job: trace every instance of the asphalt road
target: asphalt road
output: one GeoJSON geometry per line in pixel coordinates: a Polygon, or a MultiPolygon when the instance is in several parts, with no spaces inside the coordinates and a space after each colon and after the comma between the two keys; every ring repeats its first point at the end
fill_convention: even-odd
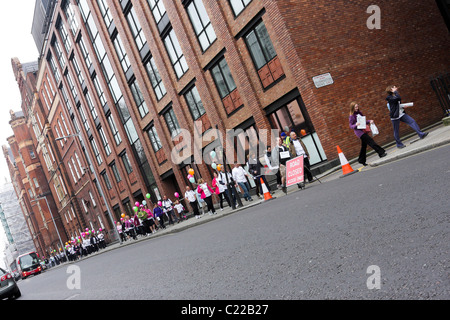
{"type": "Polygon", "coordinates": [[[343,178],[331,177],[297,192],[178,233],[148,240],[107,252],[72,265],[79,272],[67,273],[68,266],[53,269],[35,277],[18,282],[24,299],[85,300],[97,299],[168,300],[259,299],[266,300],[337,299],[450,299],[449,255],[450,249],[449,218],[450,145],[375,168],[366,167],[362,172],[343,178]],[[81,287],[70,290],[67,285],[78,284],[77,279],[81,287]],[[366,272],[370,266],[375,266],[379,272],[366,272]],[[368,277],[376,288],[368,289],[368,277]]]}

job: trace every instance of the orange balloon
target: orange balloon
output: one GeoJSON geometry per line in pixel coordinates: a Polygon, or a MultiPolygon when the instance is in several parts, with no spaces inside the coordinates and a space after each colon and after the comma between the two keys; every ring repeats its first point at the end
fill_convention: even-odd
{"type": "Polygon", "coordinates": [[[305,136],[306,134],[306,132],[303,128],[300,132],[302,136],[305,136]]]}
{"type": "Polygon", "coordinates": [[[222,165],[218,164],[220,165],[217,165],[217,170],[220,171],[222,170],[222,165]]]}
{"type": "Polygon", "coordinates": [[[122,212],[121,217],[124,218],[125,216],[124,212],[123,214],[122,212]]]}
{"type": "Polygon", "coordinates": [[[189,169],[188,173],[193,176],[195,172],[193,169],[189,169]]]}

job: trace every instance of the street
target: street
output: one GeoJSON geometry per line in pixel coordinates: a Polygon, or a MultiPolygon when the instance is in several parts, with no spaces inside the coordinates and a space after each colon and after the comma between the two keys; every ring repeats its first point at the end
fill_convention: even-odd
{"type": "Polygon", "coordinates": [[[399,299],[450,299],[449,254],[449,215],[450,147],[449,145],[374,168],[366,167],[359,173],[342,178],[337,173],[307,188],[236,213],[177,233],[148,240],[97,255],[79,262],[48,270],[40,275],[18,282],[22,295],[21,300],[112,300],[217,300],[251,300],[368,299],[372,300],[399,299]],[[370,268],[379,271],[376,281],[370,268]],[[75,266],[75,273],[67,272],[69,266],[75,266]],[[68,288],[79,281],[79,288],[68,288]]]}

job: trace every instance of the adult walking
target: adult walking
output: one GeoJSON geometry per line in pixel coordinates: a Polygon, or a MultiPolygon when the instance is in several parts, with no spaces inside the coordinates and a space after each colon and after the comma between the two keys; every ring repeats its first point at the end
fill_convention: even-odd
{"type": "Polygon", "coordinates": [[[248,175],[242,167],[241,165],[236,163],[233,168],[232,171],[233,180],[239,185],[244,193],[244,197],[246,201],[253,201],[252,197],[249,194],[250,187],[248,182],[246,178],[248,175]]]}
{"type": "MultiPolygon", "coordinates": [[[[378,154],[380,158],[384,157],[387,155],[384,149],[377,144],[369,135],[365,129],[357,129],[360,124],[358,121],[359,116],[363,116],[359,106],[356,102],[352,102],[350,105],[349,124],[350,128],[354,130],[355,135],[361,140],[361,147],[359,155],[358,162],[364,166],[367,166],[366,159],[366,150],[368,145],[378,154]]],[[[372,120],[366,120],[365,126],[375,122],[372,120]]]]}
{"type": "Polygon", "coordinates": [[[214,192],[212,188],[202,179],[202,178],[198,180],[198,185],[197,190],[201,197],[206,203],[208,208],[209,215],[217,214],[216,213],[215,208],[214,208],[212,200],[212,195],[214,192]]]}
{"type": "Polygon", "coordinates": [[[397,148],[404,148],[405,146],[402,142],[400,138],[399,131],[400,122],[403,122],[409,125],[418,135],[420,139],[425,138],[428,134],[421,131],[419,126],[414,119],[407,114],[406,113],[401,105],[401,97],[398,92],[398,88],[395,86],[388,86],[386,89],[387,96],[386,99],[388,103],[388,107],[390,112],[390,118],[393,125],[394,137],[396,142],[397,148]]]}
{"type": "Polygon", "coordinates": [[[192,190],[191,190],[189,186],[186,186],[185,199],[186,199],[190,202],[189,203],[193,210],[195,218],[198,219],[201,217],[199,210],[197,198],[195,192],[192,190]]]}
{"type": "MultiPolygon", "coordinates": [[[[301,139],[295,132],[291,132],[290,135],[290,139],[291,141],[289,146],[289,150],[291,158],[295,158],[301,156],[303,156],[304,160],[304,171],[307,177],[309,182],[313,182],[313,177],[310,169],[309,154],[309,153],[305,145],[301,139]]],[[[298,188],[302,188],[302,184],[298,184],[298,188]]]]}

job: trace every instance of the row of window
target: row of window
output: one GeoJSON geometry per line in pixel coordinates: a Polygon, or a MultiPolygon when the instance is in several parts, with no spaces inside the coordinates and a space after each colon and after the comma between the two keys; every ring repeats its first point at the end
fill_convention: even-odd
{"type": "MultiPolygon", "coordinates": [[[[130,141],[138,144],[134,149],[139,156],[139,150],[140,141],[134,139],[137,134],[129,116],[129,112],[125,104],[112,68],[85,0],[79,0],[79,7],[98,58],[121,119],[130,141]]],[[[276,58],[276,54],[262,20],[245,38],[248,47],[265,87],[270,85],[268,78],[272,76],[272,83],[281,77],[274,72],[278,70],[275,67],[259,72],[276,58]]],[[[229,67],[223,55],[210,70],[212,76],[227,113],[230,114],[243,105],[229,67]]],[[[192,0],[185,6],[197,38],[203,51],[207,50],[216,39],[215,33],[204,6],[202,0],[192,0]]],[[[180,79],[189,68],[173,28],[164,34],[163,41],[176,75],[180,79]]],[[[153,88],[157,100],[161,100],[167,92],[153,58],[150,54],[143,61],[153,88]]],[[[132,6],[124,13],[139,52],[144,49],[147,43],[135,11],[132,6]]],[[[195,85],[184,93],[184,97],[194,121],[200,119],[206,112],[197,89],[195,85]]],[[[62,52],[62,47],[68,54],[72,44],[63,23],[60,23],[58,31],[63,44],[61,48],[57,40],[53,43],[55,54],[61,68],[65,67],[66,63],[62,52]]],[[[130,63],[119,34],[117,33],[111,38],[118,57],[125,74],[133,74],[130,63]]],[[[142,118],[149,113],[148,108],[136,80],[132,76],[129,85],[139,112],[142,118]]],[[[177,135],[181,129],[172,108],[170,108],[163,116],[169,129],[173,136],[177,135]]],[[[148,0],[150,8],[157,23],[161,22],[166,14],[162,1],[158,0],[154,1],[148,0]]],[[[113,21],[108,7],[105,0],[96,0],[100,9],[106,26],[110,27],[113,21]]],[[[74,16],[72,8],[67,5],[64,10],[67,21],[71,31],[75,35],[79,27],[74,16]]],[[[162,147],[157,131],[153,126],[147,130],[154,151],[159,151],[162,147]]],[[[79,37],[77,41],[88,69],[92,69],[92,61],[83,39],[79,37]]],[[[236,16],[252,1],[229,1],[236,16]]],[[[121,138],[113,119],[109,114],[108,122],[117,145],[121,143],[121,138]]],[[[76,58],[71,56],[71,63],[80,84],[84,84],[84,79],[76,58]]],[[[107,155],[111,154],[111,150],[103,128],[97,128],[104,149],[107,155]]],[[[94,72],[92,79],[101,103],[105,106],[106,99],[94,72]]],[[[84,110],[79,103],[78,109],[85,130],[89,133],[90,127],[84,110]]],[[[88,91],[85,96],[89,109],[94,120],[98,117],[88,91]]],[[[90,142],[98,164],[103,162],[95,140],[91,138],[90,142]]],[[[75,101],[77,96],[70,74],[66,73],[66,79],[75,101]]],[[[59,71],[51,56],[49,62],[58,83],[59,71]]]]}

